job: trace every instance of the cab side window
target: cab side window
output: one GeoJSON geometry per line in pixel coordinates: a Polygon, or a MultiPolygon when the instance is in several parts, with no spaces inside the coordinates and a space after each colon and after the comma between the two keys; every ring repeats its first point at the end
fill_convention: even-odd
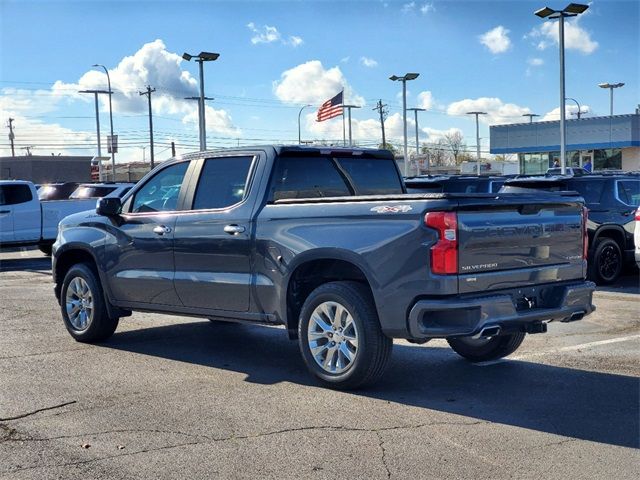
{"type": "Polygon", "coordinates": [[[30,187],[28,185],[20,184],[14,185],[4,185],[0,187],[0,205],[11,205],[25,203],[31,201],[33,197],[32,196],[30,187]]]}
{"type": "Polygon", "coordinates": [[[185,161],[170,166],[160,171],[143,185],[135,194],[132,204],[131,213],[138,213],[168,211],[176,210],[180,191],[189,163],[185,161]]]}

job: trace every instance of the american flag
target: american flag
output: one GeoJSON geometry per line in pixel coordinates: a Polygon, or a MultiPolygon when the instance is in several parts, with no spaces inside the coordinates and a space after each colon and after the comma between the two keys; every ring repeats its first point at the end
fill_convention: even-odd
{"type": "Polygon", "coordinates": [[[323,103],[319,109],[318,109],[316,122],[321,122],[338,116],[343,115],[343,91],[337,94],[337,95],[323,103]]]}

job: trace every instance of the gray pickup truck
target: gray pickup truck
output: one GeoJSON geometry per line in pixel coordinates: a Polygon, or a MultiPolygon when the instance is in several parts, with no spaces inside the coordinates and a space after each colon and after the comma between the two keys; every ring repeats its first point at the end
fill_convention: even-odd
{"type": "Polygon", "coordinates": [[[445,338],[456,352],[473,362],[501,358],[517,350],[527,333],[545,333],[548,321],[573,321],[591,313],[594,284],[586,281],[586,214],[581,197],[569,192],[518,194],[407,194],[395,161],[389,151],[289,146],[269,146],[191,154],[164,162],[142,179],[124,198],[101,198],[95,211],[71,216],[61,221],[53,255],[55,291],[67,330],[79,342],[98,342],[112,336],[120,318],[140,310],[231,321],[284,325],[291,339],[297,339],[307,368],[326,386],[352,389],[375,381],[382,375],[391,352],[393,337],[421,343],[434,338],[445,338]]]}

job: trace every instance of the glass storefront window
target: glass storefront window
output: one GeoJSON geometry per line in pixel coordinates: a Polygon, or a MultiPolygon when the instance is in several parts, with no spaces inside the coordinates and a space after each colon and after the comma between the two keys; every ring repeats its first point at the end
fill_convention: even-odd
{"type": "Polygon", "coordinates": [[[622,153],[621,149],[600,149],[598,150],[594,150],[594,170],[603,170],[607,169],[612,170],[622,170],[622,153]]]}

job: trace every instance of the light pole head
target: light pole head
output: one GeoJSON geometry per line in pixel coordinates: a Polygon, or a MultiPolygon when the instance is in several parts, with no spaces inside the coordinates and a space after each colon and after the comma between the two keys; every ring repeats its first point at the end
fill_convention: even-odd
{"type": "Polygon", "coordinates": [[[392,76],[388,78],[393,81],[397,81],[401,79],[402,78],[395,75],[392,75],[392,76]]]}
{"type": "Polygon", "coordinates": [[[543,19],[548,17],[554,13],[556,13],[556,11],[555,10],[545,6],[545,7],[534,12],[535,15],[543,19]]]}
{"type": "Polygon", "coordinates": [[[477,111],[469,111],[471,112],[466,112],[466,114],[482,115],[487,114],[487,112],[477,111]]]}
{"type": "Polygon", "coordinates": [[[205,52],[201,52],[198,56],[201,61],[214,61],[218,59],[220,55],[219,53],[205,52]]]}
{"type": "Polygon", "coordinates": [[[407,73],[406,75],[405,73],[404,79],[408,81],[416,79],[419,75],[419,73],[407,73]]]}
{"type": "Polygon", "coordinates": [[[562,11],[565,13],[573,14],[574,15],[578,15],[586,11],[589,7],[589,5],[575,3],[571,3],[562,11]]]}
{"type": "Polygon", "coordinates": [[[193,57],[193,56],[185,52],[184,54],[183,52],[182,58],[187,61],[190,61],[193,57]]]}

